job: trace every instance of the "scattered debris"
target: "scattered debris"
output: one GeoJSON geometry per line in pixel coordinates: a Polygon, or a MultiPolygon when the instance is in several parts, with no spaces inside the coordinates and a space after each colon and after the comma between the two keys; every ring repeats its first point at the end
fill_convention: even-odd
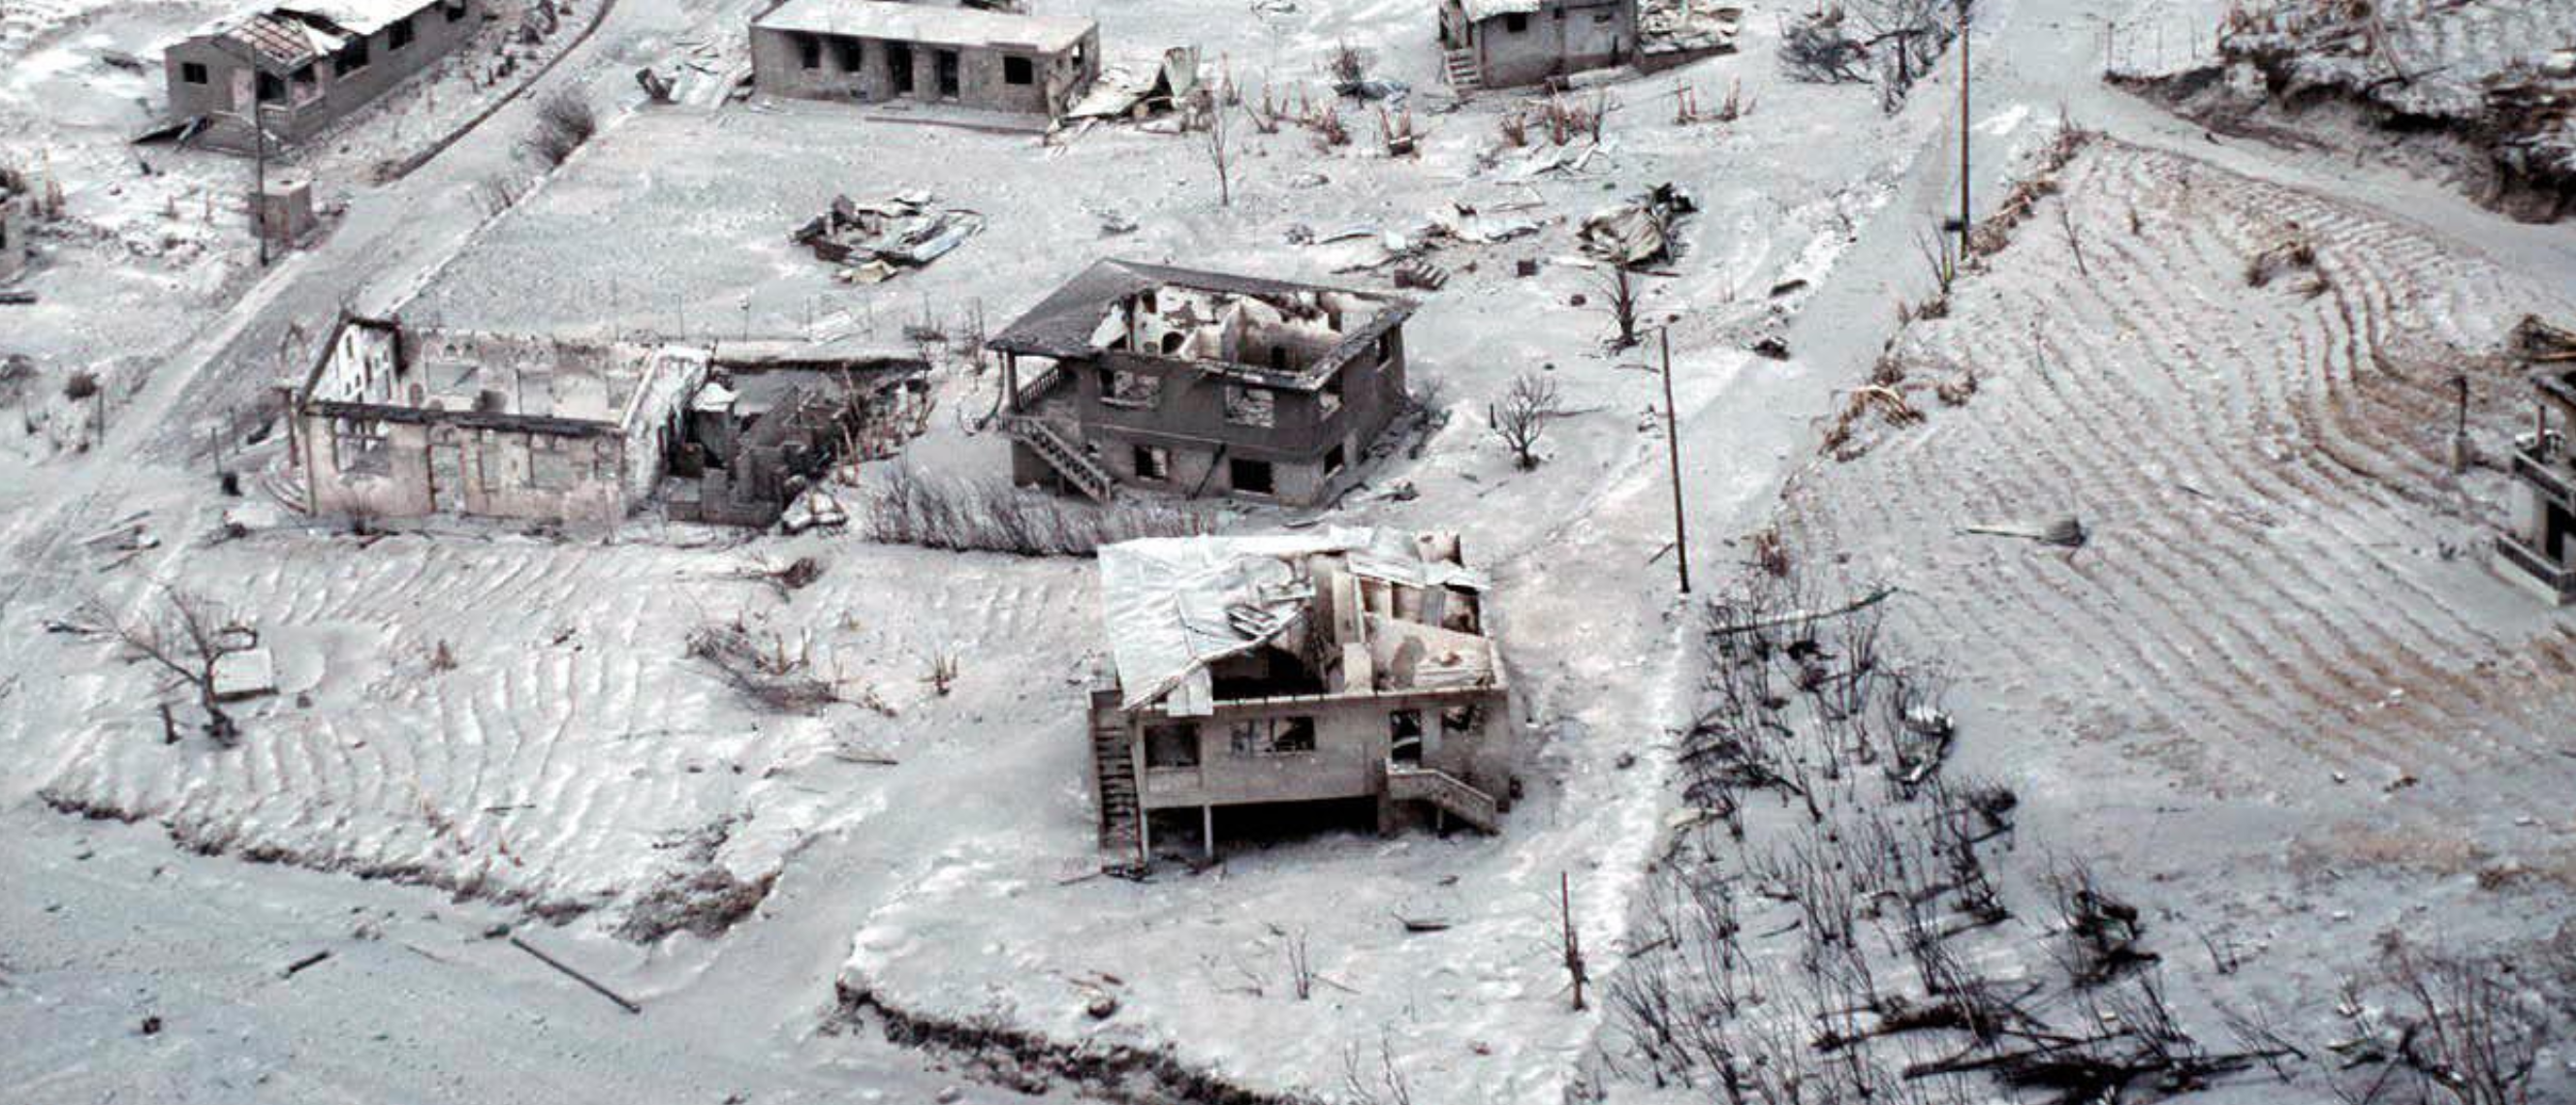
{"type": "Polygon", "coordinates": [[[933,196],[916,190],[861,205],[845,195],[836,197],[828,210],[798,230],[790,240],[811,249],[819,260],[843,266],[843,280],[871,284],[893,277],[898,269],[923,266],[958,248],[984,228],[984,217],[968,210],[932,209],[933,196]]]}
{"type": "Polygon", "coordinates": [[[529,944],[515,934],[507,938],[510,944],[614,1003],[630,1014],[641,1014],[641,1006],[614,991],[587,975],[529,944]]]}
{"type": "Polygon", "coordinates": [[[1587,216],[1577,234],[1586,253],[1602,261],[1633,267],[1677,256],[1681,249],[1673,234],[1684,217],[1697,211],[1694,200],[1675,184],[1658,185],[1636,201],[1587,216]]]}
{"type": "Polygon", "coordinates": [[[2089,532],[2079,518],[2069,516],[2056,519],[2040,526],[1986,525],[1972,525],[1961,528],[1961,533],[2014,537],[2026,539],[2049,545],[2073,549],[2082,548],[2089,540],[2089,532]]]}

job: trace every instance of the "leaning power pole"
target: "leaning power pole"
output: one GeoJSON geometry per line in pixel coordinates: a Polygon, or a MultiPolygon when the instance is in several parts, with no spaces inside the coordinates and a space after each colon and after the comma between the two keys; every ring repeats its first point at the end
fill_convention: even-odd
{"type": "Polygon", "coordinates": [[[1970,159],[1972,127],[1970,86],[1972,82],[1972,59],[1970,51],[1970,0],[1956,0],[1960,62],[1959,95],[1959,254],[1963,261],[1969,256],[1972,222],[1970,159]]]}

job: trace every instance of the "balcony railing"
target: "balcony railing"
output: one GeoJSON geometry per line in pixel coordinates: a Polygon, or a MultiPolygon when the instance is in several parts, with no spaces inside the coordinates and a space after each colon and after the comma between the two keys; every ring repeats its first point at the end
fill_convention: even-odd
{"type": "Polygon", "coordinates": [[[2517,441],[2511,468],[2516,477],[2541,488],[2544,493],[2563,503],[2576,505],[2576,454],[2570,454],[2556,434],[2540,439],[2524,438],[2517,441]]]}
{"type": "Polygon", "coordinates": [[[2501,562],[2524,576],[2544,590],[2554,592],[2559,603],[2576,602],[2576,567],[2554,564],[2540,554],[2513,537],[2507,536],[2497,538],[2496,547],[2501,562]]]}

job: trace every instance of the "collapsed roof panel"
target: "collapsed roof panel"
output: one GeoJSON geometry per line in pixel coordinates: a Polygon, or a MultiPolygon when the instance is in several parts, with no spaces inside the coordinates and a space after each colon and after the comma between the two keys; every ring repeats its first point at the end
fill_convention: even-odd
{"type": "Polygon", "coordinates": [[[757,29],[948,46],[977,46],[1051,53],[1072,49],[1092,33],[1095,24],[1089,19],[1019,14],[962,7],[943,8],[876,0],[790,0],[754,22],[757,29]]]}

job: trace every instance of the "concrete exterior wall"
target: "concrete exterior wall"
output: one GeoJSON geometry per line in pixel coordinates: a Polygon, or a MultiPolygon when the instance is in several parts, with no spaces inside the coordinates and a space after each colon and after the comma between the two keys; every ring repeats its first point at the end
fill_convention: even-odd
{"type": "Polygon", "coordinates": [[[792,98],[855,100],[868,103],[899,99],[954,103],[974,109],[1059,116],[1088,88],[1099,72],[1098,31],[1093,29],[1074,49],[1051,52],[987,46],[943,46],[755,27],[751,45],[756,88],[763,93],[792,98]],[[958,58],[958,90],[954,96],[942,96],[937,88],[938,55],[952,50],[958,58]],[[909,89],[897,87],[891,56],[898,48],[910,51],[912,83],[909,89]],[[1023,58],[1031,63],[1031,83],[1014,85],[1005,78],[1008,58],[1023,58]],[[814,67],[806,67],[806,41],[814,43],[814,67]]]}
{"type": "MultiPolygon", "coordinates": [[[[1297,506],[1319,505],[1355,482],[1362,458],[1405,405],[1405,351],[1401,327],[1388,329],[1379,345],[1359,351],[1337,373],[1340,409],[1327,412],[1321,393],[1272,388],[1274,424],[1266,428],[1227,421],[1225,389],[1252,386],[1212,375],[1191,361],[1124,353],[1061,365],[1085,443],[1119,481],[1177,493],[1246,494],[1233,486],[1228,462],[1237,458],[1270,463],[1275,490],[1261,498],[1297,506]],[[1132,373],[1162,381],[1151,407],[1108,400],[1109,373],[1132,373]],[[1164,449],[1169,459],[1169,477],[1161,481],[1146,479],[1137,471],[1137,447],[1164,449]],[[1340,447],[1340,468],[1330,470],[1326,460],[1340,447]]],[[[1045,482],[1046,463],[1032,455],[1014,460],[1015,477],[1024,483],[1045,482]]]]}
{"type": "MultiPolygon", "coordinates": [[[[285,97],[262,106],[269,136],[285,146],[303,142],[369,104],[405,80],[429,68],[470,41],[486,19],[484,0],[458,0],[456,4],[430,3],[408,19],[414,36],[407,46],[395,50],[391,25],[366,37],[366,64],[343,74],[332,57],[310,64],[308,85],[288,78],[285,97]]],[[[164,65],[170,117],[181,120],[206,117],[210,123],[196,141],[209,147],[240,152],[254,151],[256,138],[241,117],[256,97],[259,71],[238,48],[205,35],[182,40],[165,50],[164,65]],[[204,68],[203,83],[188,80],[190,64],[204,68]]]]}
{"type": "Polygon", "coordinates": [[[33,220],[29,213],[31,200],[22,194],[0,195],[0,284],[8,283],[23,273],[28,266],[31,248],[29,238],[33,220]]]}
{"type": "Polygon", "coordinates": [[[630,505],[623,486],[628,464],[622,440],[612,432],[564,434],[433,421],[404,421],[336,416],[309,409],[301,420],[301,442],[315,514],[400,518],[442,513],[499,518],[614,524],[624,519],[630,505]],[[357,433],[381,434],[385,442],[380,463],[359,462],[353,442],[357,433]]]}
{"type": "Polygon", "coordinates": [[[1141,803],[1148,809],[1363,798],[1382,794],[1396,711],[1420,711],[1424,734],[1423,765],[1449,773],[1497,797],[1507,792],[1511,757],[1507,694],[1498,690],[1220,703],[1213,717],[1170,719],[1151,709],[1116,721],[1127,728],[1130,747],[1135,747],[1148,727],[1195,725],[1199,760],[1193,767],[1157,767],[1147,763],[1139,778],[1141,803]],[[1236,752],[1231,738],[1236,724],[1300,717],[1313,719],[1315,751],[1290,753],[1236,752]],[[1474,706],[1474,727],[1461,732],[1444,731],[1444,708],[1474,706]]]}
{"type": "Polygon", "coordinates": [[[1464,44],[1474,51],[1484,87],[1500,87],[1534,84],[1571,73],[1626,64],[1637,59],[1639,35],[1635,0],[1544,0],[1539,9],[1522,18],[1520,31],[1512,30],[1513,17],[1500,16],[1470,23],[1453,0],[1443,8],[1442,21],[1444,42],[1453,45],[1463,27],[1464,44]]]}

